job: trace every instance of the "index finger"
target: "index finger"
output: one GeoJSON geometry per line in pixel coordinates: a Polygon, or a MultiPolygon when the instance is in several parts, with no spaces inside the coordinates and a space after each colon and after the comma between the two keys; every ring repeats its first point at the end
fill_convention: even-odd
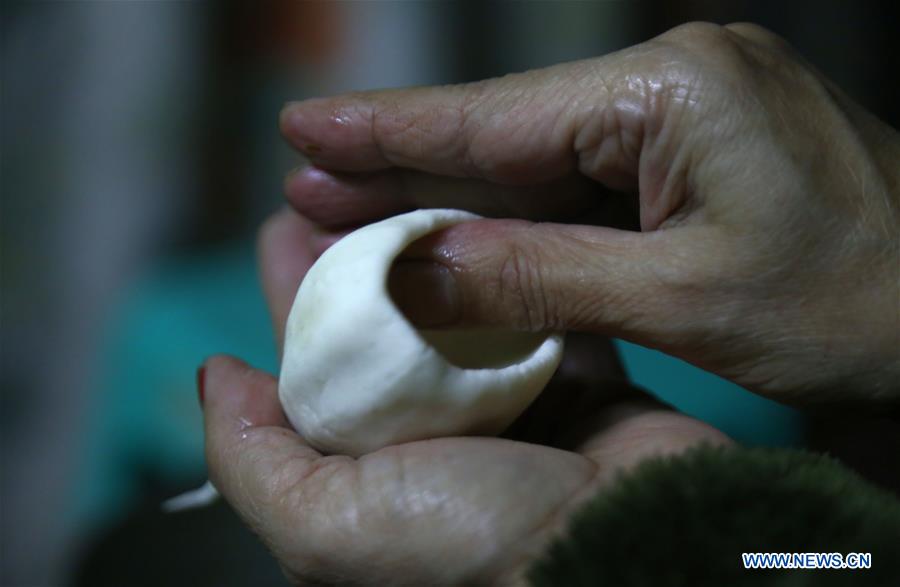
{"type": "Polygon", "coordinates": [[[559,178],[574,170],[578,164],[574,148],[577,118],[587,103],[578,99],[586,93],[582,79],[586,63],[570,64],[468,84],[361,92],[330,98],[311,99],[287,104],[281,112],[280,126],[285,137],[317,166],[331,170],[358,172],[379,170],[397,166],[448,176],[477,178],[505,184],[523,184],[559,178]]]}

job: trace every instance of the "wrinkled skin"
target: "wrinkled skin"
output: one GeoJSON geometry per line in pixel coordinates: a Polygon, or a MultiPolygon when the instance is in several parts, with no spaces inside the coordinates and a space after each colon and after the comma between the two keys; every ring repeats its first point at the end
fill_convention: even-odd
{"type": "MultiPolygon", "coordinates": [[[[298,282],[319,253],[349,228],[416,207],[457,207],[504,218],[457,225],[412,246],[395,291],[419,286],[424,304],[404,309],[423,325],[496,324],[531,330],[579,330],[625,338],[675,354],[763,394],[785,401],[896,401],[898,365],[898,136],[840,94],[771,34],[754,26],[687,25],[634,48],[608,56],[468,85],[364,93],[290,104],[282,115],[282,132],[315,165],[289,176],[285,187],[294,211],[283,211],[264,227],[259,243],[263,282],[279,337],[298,282]],[[641,233],[613,228],[626,225],[634,194],[641,233]],[[588,218],[601,227],[536,221],[581,222],[588,218]]],[[[206,436],[211,477],[224,496],[267,543],[292,579],[301,584],[516,584],[575,507],[627,468],[653,454],[676,453],[700,442],[727,443],[722,433],[646,399],[613,378],[622,376],[608,354],[608,341],[577,336],[558,378],[503,439],[447,438],[388,447],[358,459],[318,454],[290,429],[278,404],[274,379],[231,358],[217,357],[206,362],[206,436]]]]}
{"type": "MultiPolygon", "coordinates": [[[[528,330],[582,330],[620,337],[668,352],[778,401],[808,404],[862,398],[891,401],[900,399],[900,176],[900,136],[860,108],[802,61],[778,37],[754,25],[690,24],[635,47],[608,56],[466,85],[360,93],[290,104],[282,114],[282,133],[316,165],[293,175],[286,184],[290,202],[315,222],[334,227],[364,223],[414,207],[461,207],[497,216],[529,219],[463,223],[414,246],[408,256],[441,264],[456,284],[456,304],[440,313],[443,323],[501,324],[528,330]],[[614,225],[636,193],[641,233],[582,225],[585,219],[614,225]]],[[[436,300],[421,300],[435,314],[436,300]]]]}

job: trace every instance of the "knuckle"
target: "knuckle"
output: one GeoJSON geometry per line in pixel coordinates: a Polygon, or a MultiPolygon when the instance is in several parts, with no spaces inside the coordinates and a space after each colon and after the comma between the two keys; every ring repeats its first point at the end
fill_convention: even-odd
{"type": "Polygon", "coordinates": [[[371,133],[371,140],[373,145],[383,158],[389,159],[392,153],[397,150],[396,145],[401,144],[417,132],[417,113],[400,109],[396,103],[389,102],[374,106],[369,112],[371,133]]]}
{"type": "Polygon", "coordinates": [[[525,143],[520,135],[526,124],[523,114],[532,110],[531,95],[524,90],[532,87],[522,74],[509,74],[503,77],[467,85],[466,98],[460,119],[460,135],[465,139],[461,142],[458,159],[464,162],[471,175],[503,182],[515,183],[522,171],[522,152],[504,147],[510,143],[519,144],[525,143]]]}
{"type": "Polygon", "coordinates": [[[791,48],[791,45],[781,36],[755,23],[743,22],[730,23],[723,28],[739,36],[744,39],[760,44],[772,49],[786,50],[791,48]]]}
{"type": "Polygon", "coordinates": [[[511,312],[515,327],[528,331],[540,331],[554,328],[557,322],[542,276],[541,263],[535,248],[524,246],[518,242],[508,245],[499,268],[498,283],[499,303],[511,312]]]}
{"type": "Polygon", "coordinates": [[[704,70],[717,72],[725,79],[741,81],[758,77],[761,70],[777,69],[786,65],[796,53],[790,44],[780,36],[758,25],[752,23],[740,22],[722,26],[710,23],[696,22],[678,26],[659,37],[664,43],[675,46],[682,54],[681,59],[690,64],[702,66],[704,70]]]}
{"type": "Polygon", "coordinates": [[[557,162],[558,145],[565,145],[568,135],[571,106],[579,92],[572,84],[569,70],[563,75],[549,73],[548,69],[513,74],[465,86],[460,131],[461,142],[456,158],[463,162],[470,175],[509,185],[522,185],[554,179],[562,173],[557,162]]]}
{"type": "Polygon", "coordinates": [[[463,139],[456,141],[455,151],[452,155],[453,159],[461,163],[470,175],[480,175],[479,160],[473,149],[473,145],[479,133],[480,125],[476,122],[484,113],[485,96],[487,92],[486,81],[464,84],[455,88],[462,93],[454,117],[456,135],[463,139]]]}
{"type": "Polygon", "coordinates": [[[720,74],[743,76],[749,66],[748,55],[741,45],[742,38],[720,25],[702,22],[695,22],[682,25],[665,33],[660,39],[666,44],[675,47],[677,56],[683,65],[689,65],[691,69],[698,66],[705,72],[716,72],[720,74]]]}
{"type": "Polygon", "coordinates": [[[371,116],[372,141],[384,158],[401,163],[412,158],[427,158],[439,161],[459,159],[464,155],[465,141],[459,139],[465,135],[471,110],[465,100],[434,99],[427,92],[413,100],[386,100],[373,109],[371,116]]]}
{"type": "Polygon", "coordinates": [[[678,26],[664,33],[660,38],[686,46],[709,49],[721,47],[731,42],[731,37],[723,26],[707,22],[690,22],[678,26]]]}
{"type": "Polygon", "coordinates": [[[777,48],[777,36],[758,26],[741,23],[724,26],[707,23],[689,23],[666,33],[661,38],[663,45],[670,49],[666,57],[681,65],[681,70],[697,88],[714,96],[715,100],[706,105],[717,110],[723,101],[755,111],[760,107],[759,97],[767,91],[773,83],[781,83],[794,73],[793,61],[790,57],[790,52],[777,48]]]}

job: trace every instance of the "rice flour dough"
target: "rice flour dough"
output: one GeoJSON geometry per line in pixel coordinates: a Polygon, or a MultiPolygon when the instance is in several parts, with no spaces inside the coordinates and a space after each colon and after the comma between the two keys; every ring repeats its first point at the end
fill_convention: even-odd
{"type": "Polygon", "coordinates": [[[310,443],[323,452],[359,456],[392,444],[437,437],[464,435],[493,435],[502,432],[540,393],[561,361],[563,336],[484,329],[421,330],[412,325],[390,299],[387,283],[389,271],[396,257],[412,242],[444,227],[481,218],[459,210],[418,210],[363,227],[332,245],[310,269],[299,288],[287,322],[279,389],[280,401],[293,426],[310,443]]]}

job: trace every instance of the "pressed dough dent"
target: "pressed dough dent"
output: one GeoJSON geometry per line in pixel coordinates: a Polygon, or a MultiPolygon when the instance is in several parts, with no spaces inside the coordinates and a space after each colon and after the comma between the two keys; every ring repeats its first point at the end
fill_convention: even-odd
{"type": "Polygon", "coordinates": [[[419,335],[443,357],[449,362],[458,367],[468,369],[495,369],[526,361],[548,336],[536,333],[524,333],[492,329],[440,330],[430,330],[424,329],[417,331],[419,335]]]}
{"type": "Polygon", "coordinates": [[[281,403],[292,424],[307,441],[324,452],[358,456],[391,444],[444,436],[498,434],[516,418],[542,390],[560,362],[563,344],[561,336],[482,329],[417,330],[394,304],[386,286],[392,262],[410,243],[438,229],[481,217],[459,210],[421,210],[383,220],[351,233],[329,248],[309,271],[300,286],[287,322],[279,391],[281,403]]]}

